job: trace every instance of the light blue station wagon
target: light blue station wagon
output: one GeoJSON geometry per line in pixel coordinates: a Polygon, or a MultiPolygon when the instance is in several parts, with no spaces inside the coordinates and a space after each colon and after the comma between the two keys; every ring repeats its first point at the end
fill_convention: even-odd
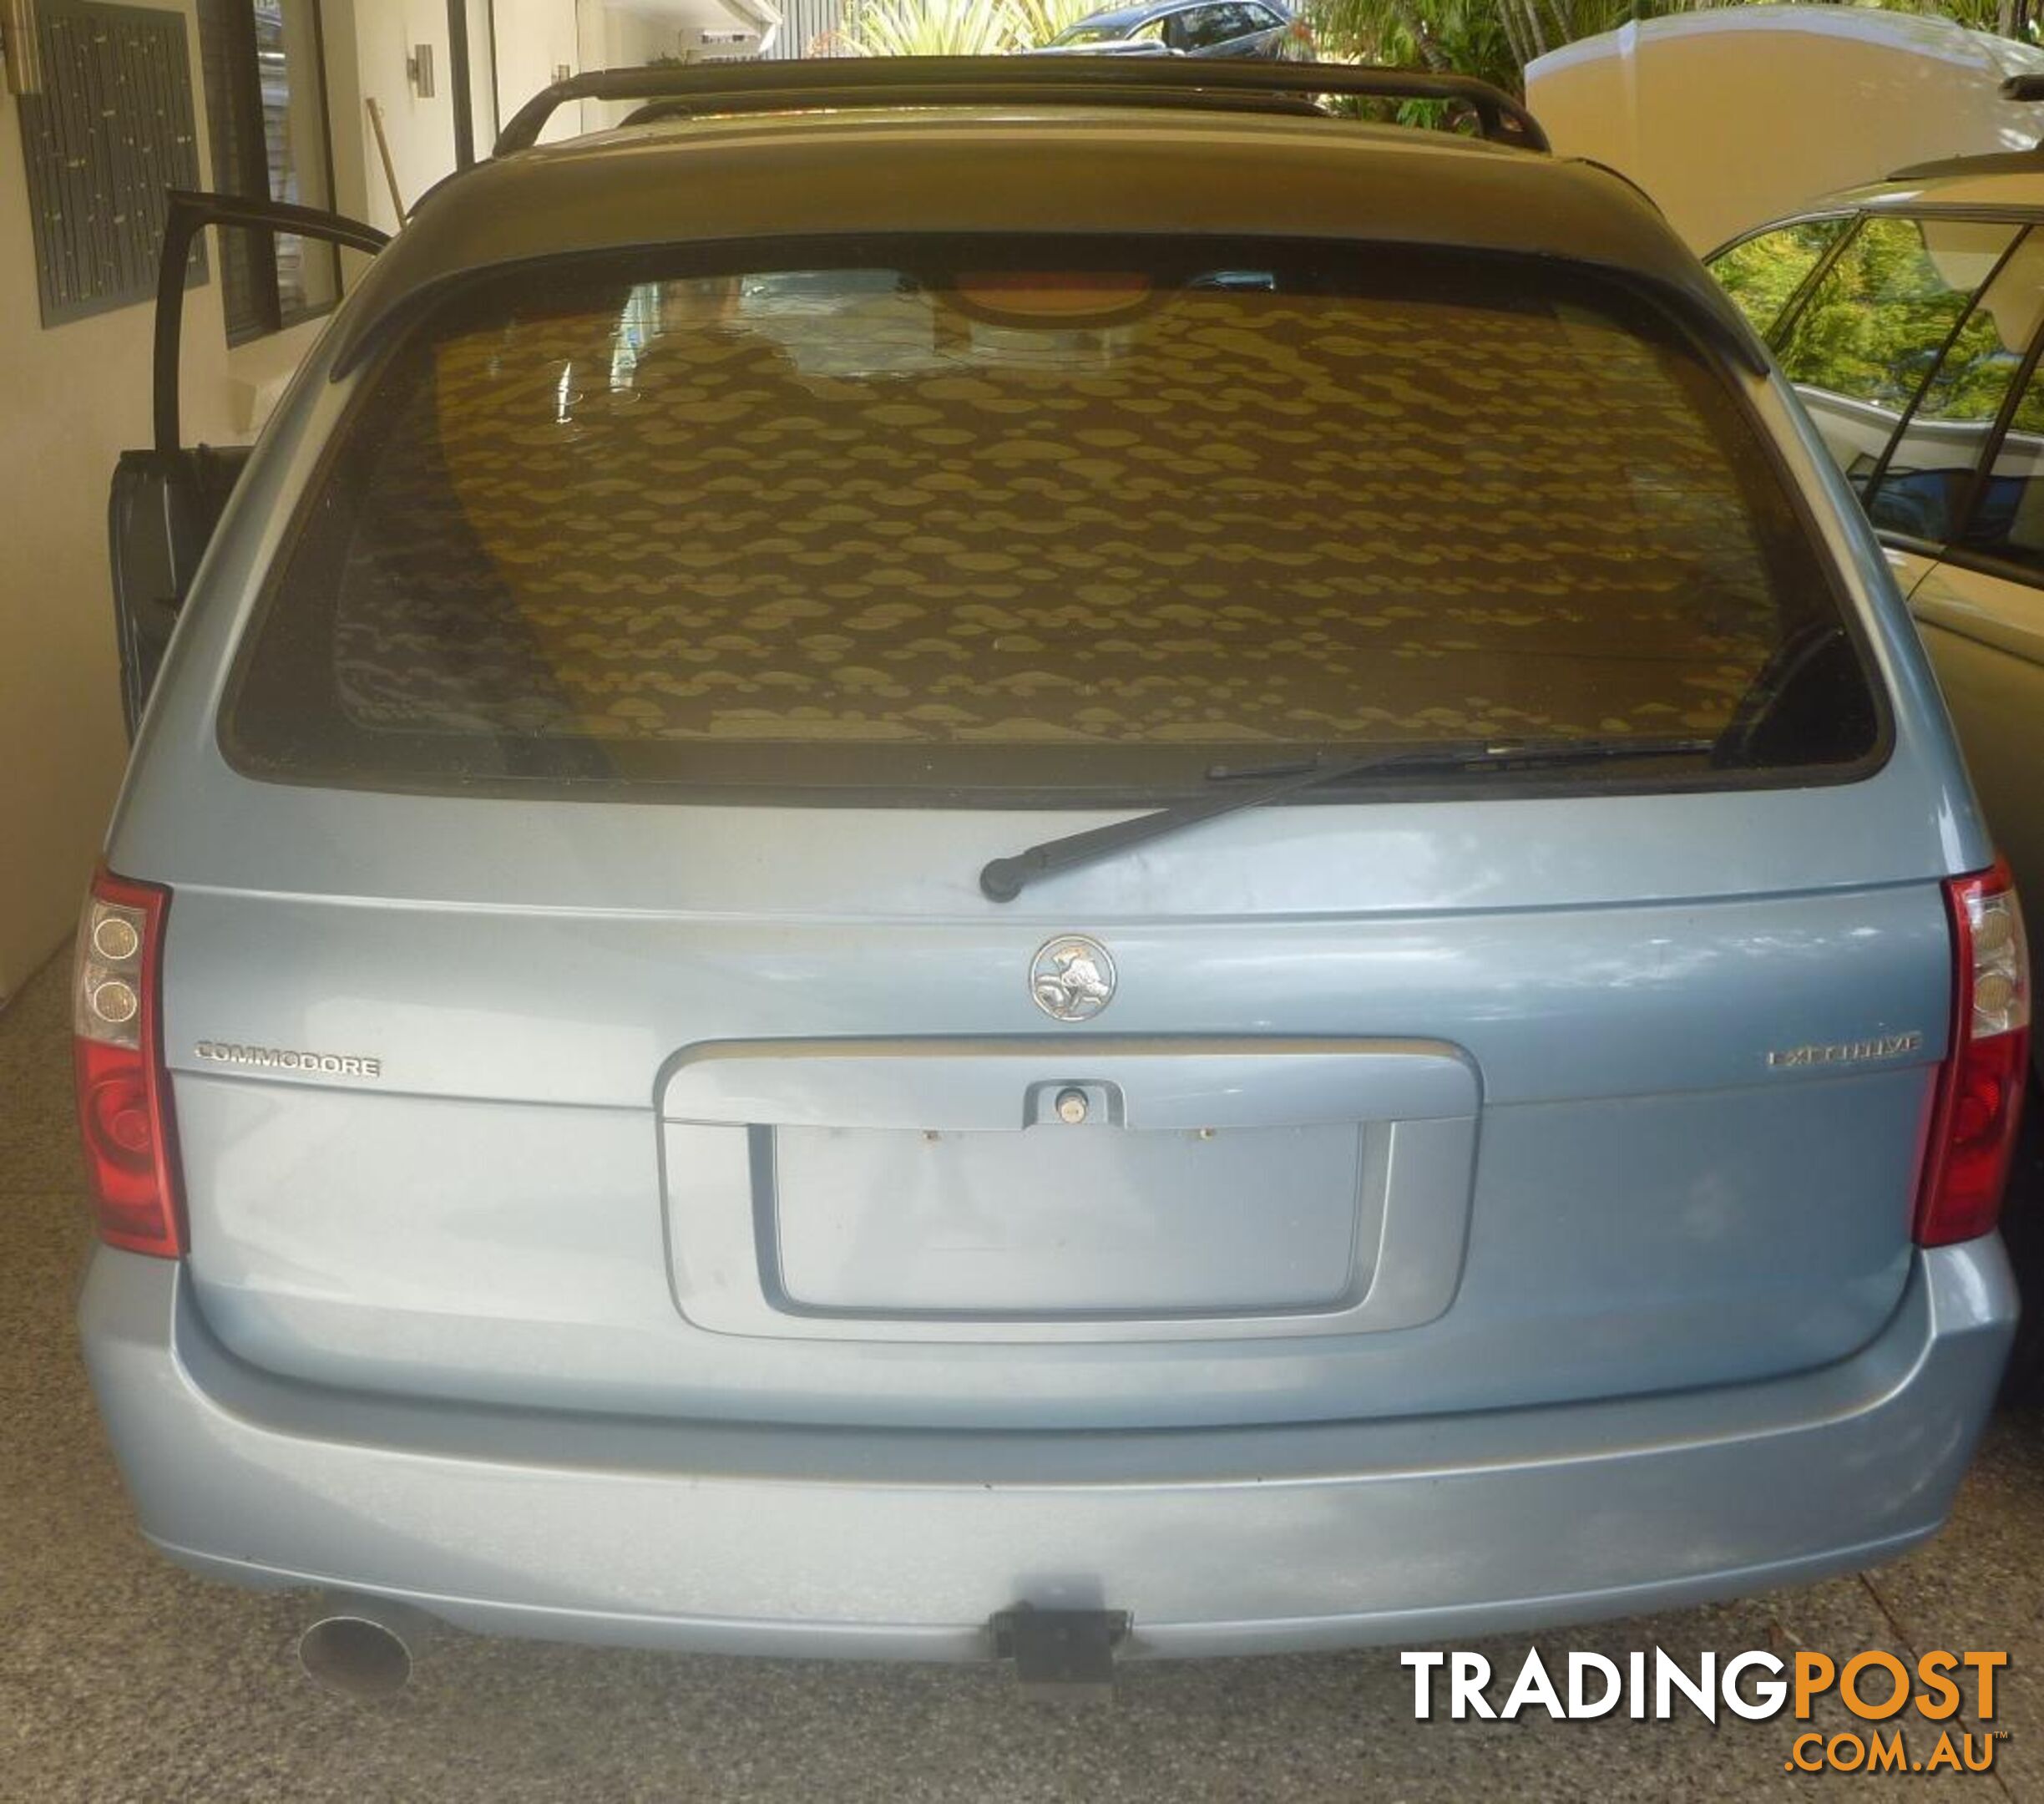
{"type": "Polygon", "coordinates": [[[79,943],[80,1101],[101,1236],[80,1309],[91,1376],[146,1534],[171,1558],[230,1581],[337,1593],[308,1652],[367,1685],[402,1672],[404,1613],[482,1630],[734,1652],[1014,1659],[1025,1680],[1095,1683],[1114,1658],[1424,1642],[1721,1598],[1884,1559],[1939,1527],[1992,1397],[2016,1310],[1995,1220],[2022,1089],[2029,1004],[2021,924],[1896,587],[1834,464],[1749,327],[1641,196],[1606,171],[1546,155],[1532,121],[1476,84],[1298,65],[1080,59],[635,72],[555,89],[645,101],[635,124],[539,149],[530,109],[495,157],[430,193],[344,302],[252,454],[180,448],[173,395],[114,494],[124,643],[138,704],[175,617],[79,943]],[[1493,141],[1321,116],[1301,98],[1329,90],[1466,103],[1493,141]]]}

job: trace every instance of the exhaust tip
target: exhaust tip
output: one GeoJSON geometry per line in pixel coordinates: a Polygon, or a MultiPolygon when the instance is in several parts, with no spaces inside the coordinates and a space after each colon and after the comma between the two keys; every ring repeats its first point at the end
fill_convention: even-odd
{"type": "Polygon", "coordinates": [[[341,1606],[317,1617],[303,1630],[297,1645],[298,1658],[306,1673],[317,1683],[343,1695],[362,1700],[379,1700],[396,1696],[406,1688],[411,1678],[413,1655],[406,1639],[396,1629],[371,1609],[341,1606]]]}

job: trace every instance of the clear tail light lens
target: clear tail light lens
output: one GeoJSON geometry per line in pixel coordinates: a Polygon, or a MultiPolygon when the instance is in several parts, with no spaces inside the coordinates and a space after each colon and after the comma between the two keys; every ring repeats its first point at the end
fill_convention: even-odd
{"type": "Polygon", "coordinates": [[[94,880],[82,917],[74,962],[73,998],[74,1065],[78,1113],[98,1233],[109,1244],[167,1258],[182,1255],[185,1239],[168,1080],[162,1060],[159,1006],[161,943],[169,892],[101,871],[94,880]]]}
{"type": "Polygon", "coordinates": [[[2020,1120],[2027,1076],[2030,1026],[2029,966],[2021,912],[2006,863],[1998,860],[1991,870],[1945,884],[1955,959],[1954,1016],[1950,1042],[1932,1114],[1914,1234],[1920,1244],[1937,1245],[1971,1239],[1991,1230],[1998,1218],[2020,1120]]]}

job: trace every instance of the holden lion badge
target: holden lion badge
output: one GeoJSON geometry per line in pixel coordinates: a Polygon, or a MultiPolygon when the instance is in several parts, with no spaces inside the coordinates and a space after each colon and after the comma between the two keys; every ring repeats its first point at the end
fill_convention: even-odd
{"type": "Polygon", "coordinates": [[[1085,935],[1065,935],[1047,941],[1035,954],[1031,968],[1031,991],[1037,1006],[1055,1020],[1074,1022],[1087,1021],[1100,1014],[1113,998],[1116,981],[1114,961],[1104,946],[1085,935]]]}

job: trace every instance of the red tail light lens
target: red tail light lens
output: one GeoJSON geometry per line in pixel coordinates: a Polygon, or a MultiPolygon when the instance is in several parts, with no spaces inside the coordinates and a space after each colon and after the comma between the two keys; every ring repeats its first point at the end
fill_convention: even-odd
{"type": "Polygon", "coordinates": [[[78,1112],[98,1233],[109,1244],[159,1256],[178,1257],[186,1248],[168,1081],[161,1054],[159,1006],[162,935],[169,892],[100,872],[95,879],[81,920],[73,973],[74,1062],[78,1112]]]}
{"type": "Polygon", "coordinates": [[[1955,1007],[1950,1042],[1933,1111],[1915,1229],[1915,1240],[1927,1247],[1968,1239],[1991,1231],[1998,1218],[2020,1119],[2028,1069],[2030,1003],[2027,952],[2021,914],[2006,863],[1998,860],[1991,870],[1945,884],[1955,957],[1955,1007]]]}

